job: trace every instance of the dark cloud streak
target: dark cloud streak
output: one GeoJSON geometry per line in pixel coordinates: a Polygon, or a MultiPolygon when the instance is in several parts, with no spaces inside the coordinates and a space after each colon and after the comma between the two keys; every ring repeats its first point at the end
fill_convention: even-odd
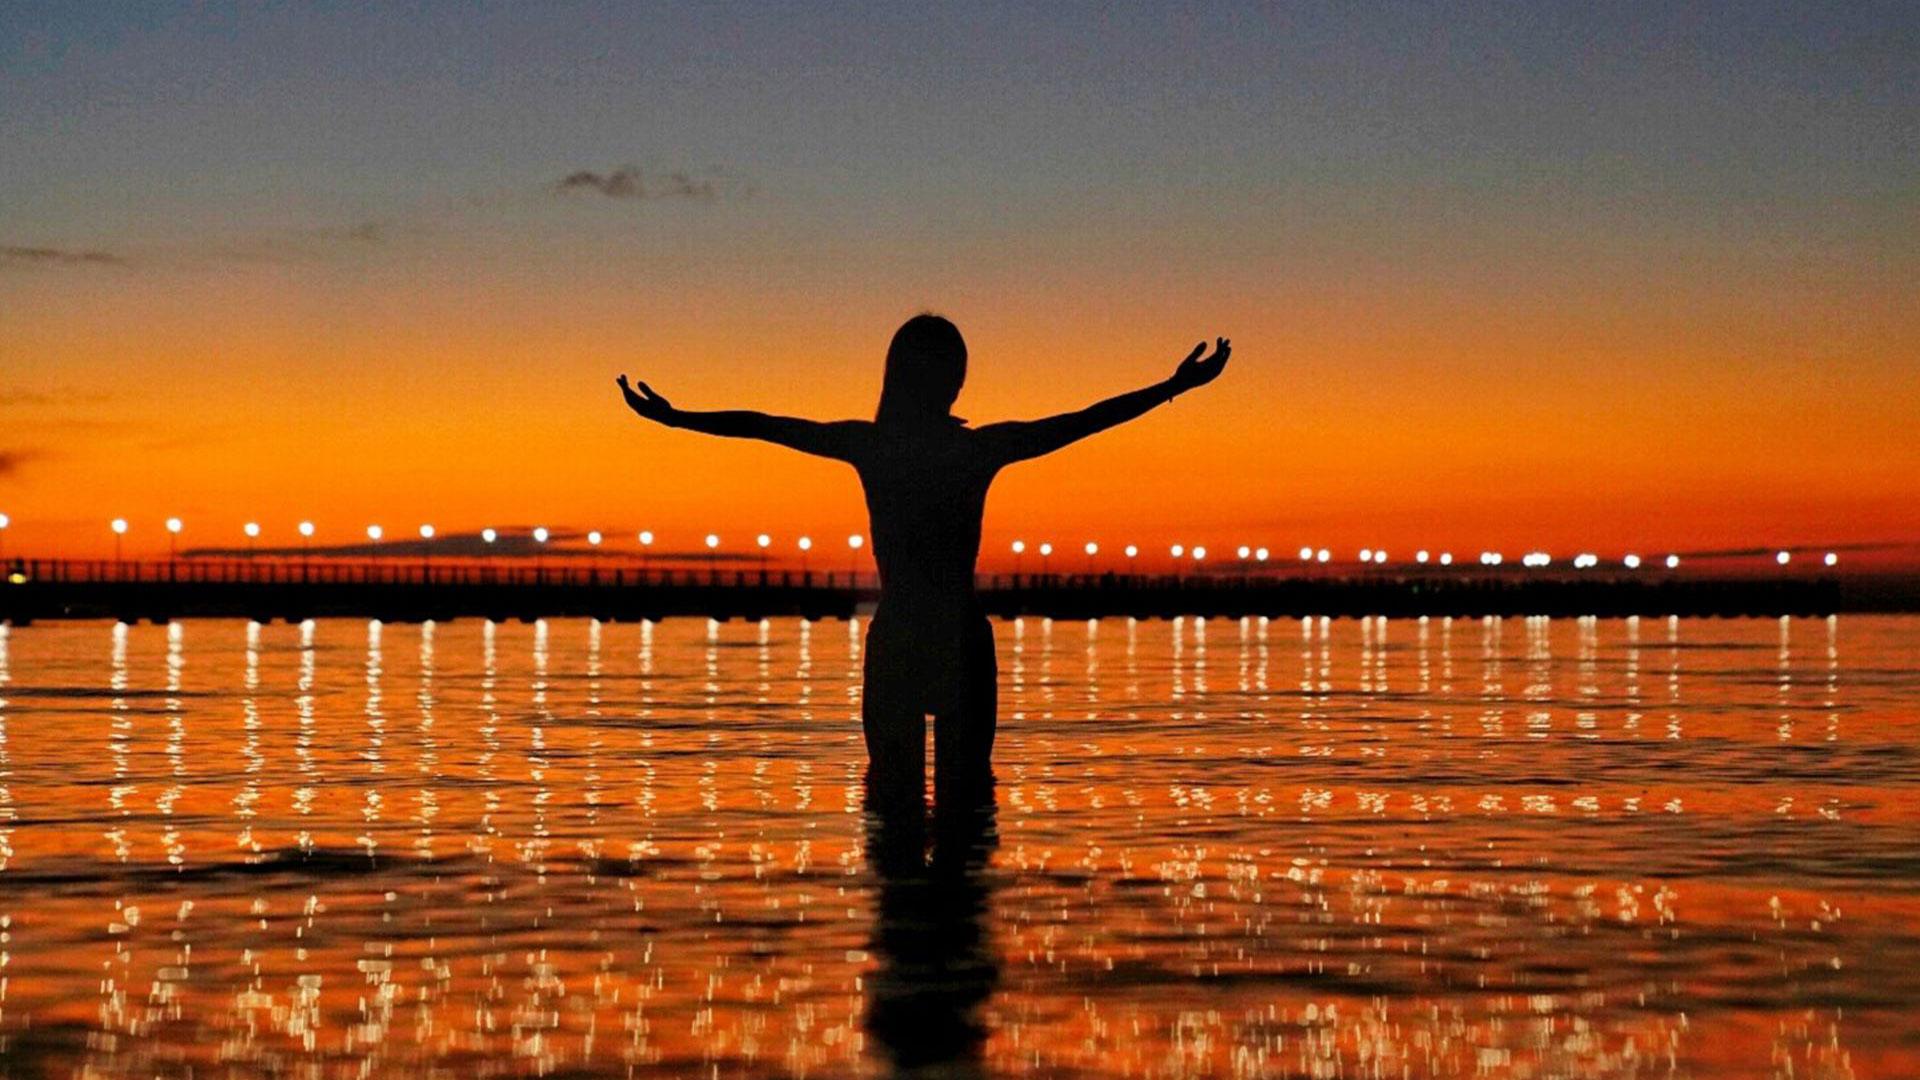
{"type": "Polygon", "coordinates": [[[61,266],[115,266],[124,265],[126,260],[119,255],[100,250],[87,250],[17,245],[0,245],[0,263],[16,265],[61,266]]]}
{"type": "Polygon", "coordinates": [[[636,202],[677,200],[712,202],[723,196],[743,192],[745,187],[716,172],[696,173],[680,170],[645,175],[638,165],[624,165],[605,172],[593,170],[577,170],[556,181],[552,189],[559,196],[599,195],[609,199],[636,202]]]}

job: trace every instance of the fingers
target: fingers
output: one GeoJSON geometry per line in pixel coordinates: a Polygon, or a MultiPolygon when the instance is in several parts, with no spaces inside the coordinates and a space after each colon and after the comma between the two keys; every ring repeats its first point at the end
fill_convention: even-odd
{"type": "Polygon", "coordinates": [[[644,380],[638,383],[638,388],[642,394],[651,399],[656,399],[660,397],[644,380]]]}
{"type": "Polygon", "coordinates": [[[1183,362],[1191,362],[1197,360],[1205,353],[1206,347],[1206,343],[1203,341],[1196,345],[1183,362]]]}

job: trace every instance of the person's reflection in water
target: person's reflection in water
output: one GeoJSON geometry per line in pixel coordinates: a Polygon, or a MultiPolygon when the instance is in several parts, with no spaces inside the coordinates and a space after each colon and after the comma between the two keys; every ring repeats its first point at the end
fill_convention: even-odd
{"type": "Polygon", "coordinates": [[[1202,342],[1165,380],[1073,412],[1033,421],[1001,422],[974,429],[950,412],[966,377],[967,349],[953,323],[931,314],[912,317],[896,333],[888,349],[880,401],[874,421],[819,422],[747,411],[691,412],[675,408],[643,381],[632,387],[624,374],[617,379],[628,405],[640,416],[668,426],[723,436],[761,439],[854,466],[864,489],[882,594],[867,637],[861,717],[869,756],[869,779],[890,801],[924,797],[926,717],[934,716],[936,800],[971,802],[991,778],[991,753],[998,717],[993,632],[976,598],[974,581],[987,491],[1001,468],[1046,454],[1138,416],[1218,377],[1231,353],[1227,339],[1218,339],[1211,357],[1202,342]]]}
{"type": "Polygon", "coordinates": [[[999,981],[999,962],[987,929],[992,888],[991,855],[998,842],[995,799],[991,784],[972,790],[966,800],[950,797],[934,806],[931,859],[927,851],[927,815],[924,799],[890,798],[870,782],[867,790],[866,857],[877,884],[876,913],[871,952],[878,966],[867,982],[866,1032],[896,1074],[979,1075],[987,1030],[981,1010],[999,981]]]}

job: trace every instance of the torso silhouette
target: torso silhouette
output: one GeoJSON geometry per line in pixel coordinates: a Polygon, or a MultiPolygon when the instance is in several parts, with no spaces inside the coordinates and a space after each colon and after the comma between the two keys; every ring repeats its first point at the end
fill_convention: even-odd
{"type": "Polygon", "coordinates": [[[986,496],[999,465],[985,451],[981,434],[954,421],[940,424],[868,424],[851,461],[861,478],[870,518],[874,556],[882,585],[882,612],[918,621],[961,616],[973,610],[974,582],[986,496]]]}

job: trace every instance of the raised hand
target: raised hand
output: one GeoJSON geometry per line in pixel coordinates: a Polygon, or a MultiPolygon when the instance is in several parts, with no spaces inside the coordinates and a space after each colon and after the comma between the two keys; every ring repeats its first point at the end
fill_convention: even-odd
{"type": "Polygon", "coordinates": [[[626,374],[621,374],[616,380],[629,407],[641,417],[663,424],[670,422],[675,412],[671,404],[643,381],[639,382],[637,391],[629,382],[626,374]]]}
{"type": "Polygon", "coordinates": [[[1228,338],[1217,338],[1213,355],[1202,358],[1206,348],[1205,342],[1197,344],[1190,354],[1183,360],[1170,380],[1175,392],[1182,392],[1210,383],[1221,374],[1231,354],[1231,346],[1228,338]]]}

